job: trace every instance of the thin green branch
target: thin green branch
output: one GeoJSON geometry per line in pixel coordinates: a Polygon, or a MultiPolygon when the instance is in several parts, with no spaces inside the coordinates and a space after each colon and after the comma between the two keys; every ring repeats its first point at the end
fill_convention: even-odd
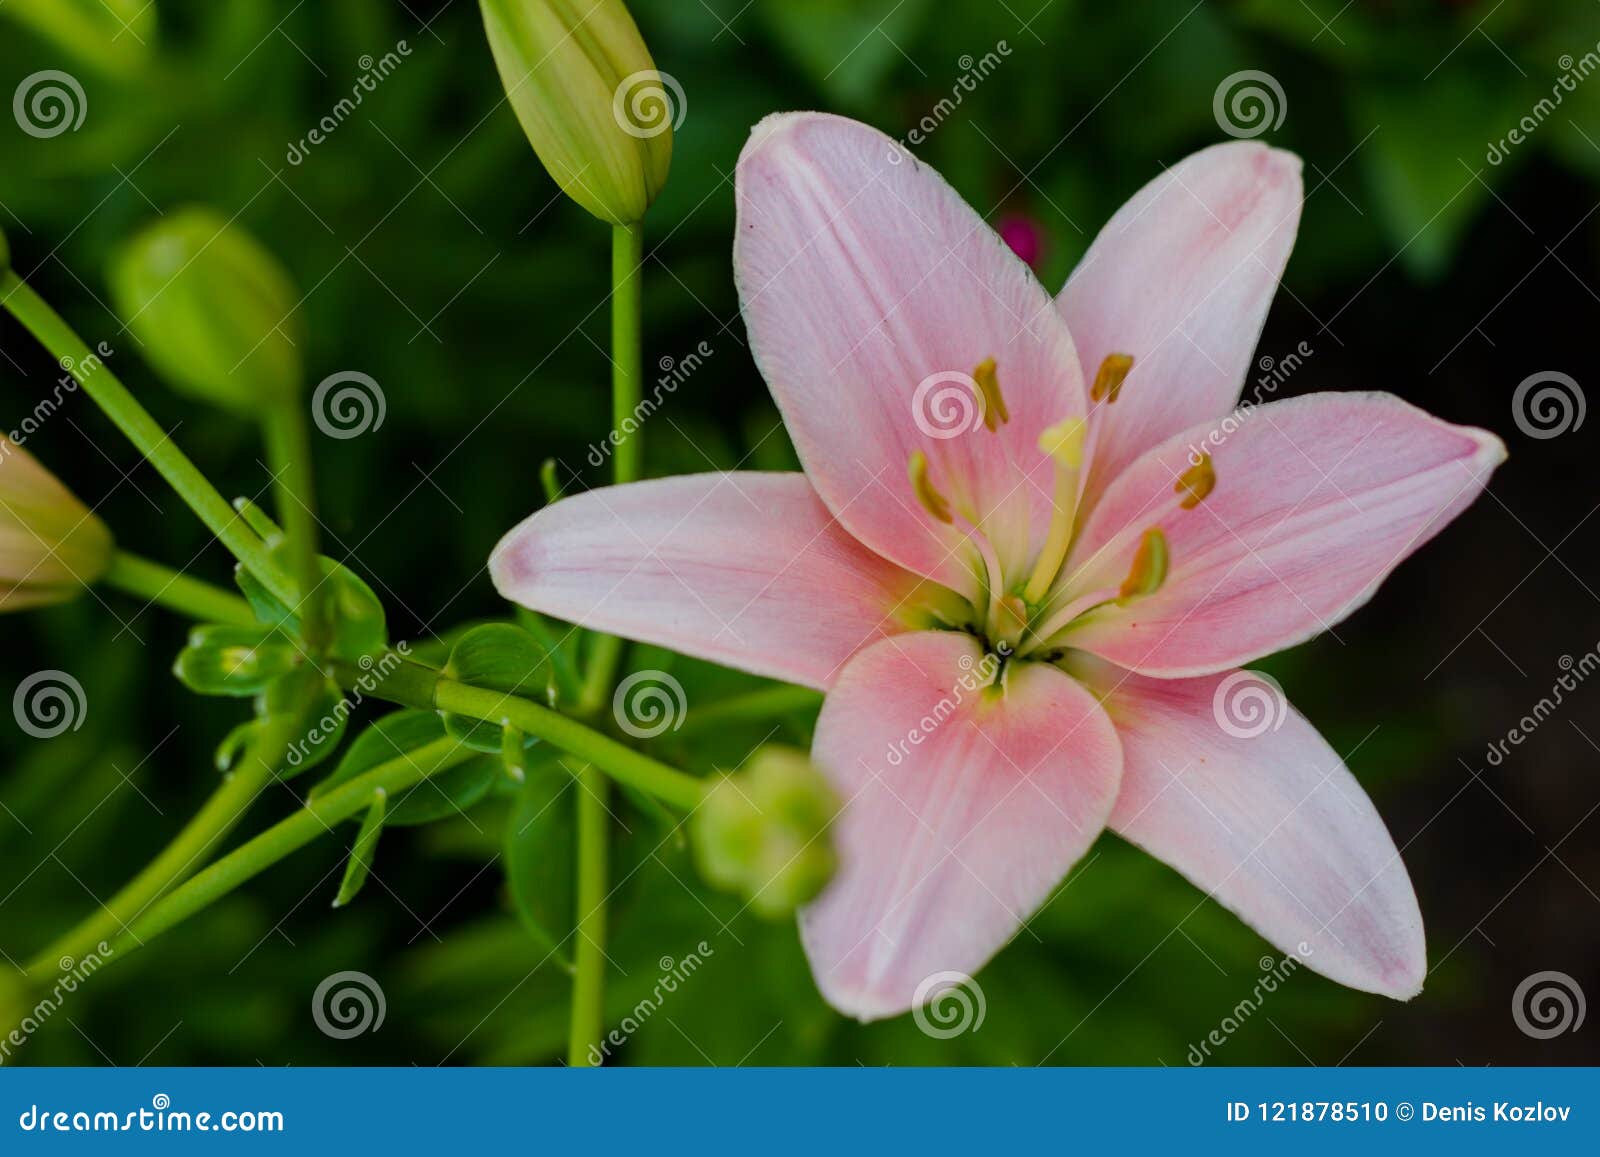
{"type": "Polygon", "coordinates": [[[157,604],[204,622],[251,626],[258,622],[248,603],[236,594],[188,576],[164,565],[118,549],[100,582],[152,604],[157,604]]]}

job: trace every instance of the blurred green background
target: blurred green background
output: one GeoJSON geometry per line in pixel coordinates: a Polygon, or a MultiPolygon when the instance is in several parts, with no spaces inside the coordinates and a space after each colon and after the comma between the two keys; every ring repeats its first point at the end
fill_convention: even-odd
{"type": "MultiPolygon", "coordinates": [[[[1484,754],[1600,636],[1595,420],[1555,438],[1529,438],[1512,419],[1511,392],[1532,372],[1558,369],[1592,385],[1600,307],[1600,74],[1578,83],[1499,164],[1489,152],[1600,40],[1595,0],[1140,0],[637,0],[631,6],[657,61],[688,97],[668,186],[648,218],[645,363],[714,351],[646,427],[651,474],[795,464],[746,347],[731,278],[732,170],[749,126],[769,111],[813,106],[856,116],[902,137],[1002,41],[1010,53],[916,149],[992,220],[1021,216],[1043,233],[1040,279],[1054,291],[1109,213],[1162,166],[1222,137],[1212,103],[1225,77],[1264,70],[1284,91],[1283,121],[1264,138],[1304,156],[1309,196],[1298,246],[1259,352],[1280,359],[1305,341],[1314,352],[1279,393],[1379,388],[1506,437],[1512,456],[1486,496],[1337,633],[1265,664],[1352,765],[1403,847],[1427,923],[1433,975],[1407,1007],[1299,973],[1213,1052],[1213,1063],[1594,1063],[1597,1026],[1542,1041],[1517,1030],[1510,995],[1527,974],[1558,969],[1600,996],[1600,693],[1587,685],[1498,768],[1484,754]]],[[[71,45],[41,34],[26,0],[0,0],[0,96],[43,68],[72,73],[88,100],[80,129],[39,140],[0,117],[0,214],[17,267],[111,363],[227,494],[259,495],[267,482],[255,431],[165,390],[107,305],[107,257],[140,224],[186,203],[210,204],[265,239],[301,285],[309,379],[357,369],[381,383],[388,413],[380,430],[315,447],[329,552],[374,582],[396,636],[430,640],[463,620],[503,615],[483,568],[493,542],[540,502],[536,467],[548,455],[574,488],[604,483],[584,457],[607,428],[607,231],[556,193],[503,100],[472,1],[58,0],[86,21],[71,45]],[[290,164],[289,151],[399,41],[410,54],[327,139],[290,164]]],[[[493,796],[465,818],[385,835],[375,881],[349,910],[329,911],[350,829],[317,844],[95,979],[18,1052],[19,1063],[546,1063],[564,1049],[567,984],[512,915],[499,856],[508,803],[493,796]],[[372,974],[388,999],[383,1028],[347,1041],[319,1032],[309,1005],[322,978],[348,968],[372,974]]],[[[698,884],[683,849],[628,812],[631,876],[614,911],[613,1023],[703,939],[713,953],[618,1054],[632,1064],[1188,1063],[1188,1052],[1252,992],[1269,946],[1163,866],[1108,836],[980,979],[988,1011],[980,1030],[938,1041],[906,1019],[861,1028],[831,1013],[814,991],[791,924],[766,925],[698,884]]],[[[88,695],[82,729],[51,741],[30,740],[0,711],[0,948],[16,963],[82,916],[157,850],[212,787],[211,750],[246,708],[190,697],[166,674],[185,624],[110,594],[0,623],[0,693],[44,667],[72,671],[88,695]]],[[[225,583],[228,558],[81,394],[28,445],[111,523],[123,545],[225,583]]],[[[59,373],[16,325],[0,319],[0,428],[21,418],[59,373]]],[[[695,769],[738,762],[768,730],[729,728],[657,749],[695,769]]],[[[694,709],[755,682],[705,665],[645,651],[633,663],[672,669],[694,709]]],[[[286,785],[257,808],[247,832],[290,812],[301,784],[286,785]]],[[[781,732],[803,744],[811,721],[799,716],[781,732]]]]}

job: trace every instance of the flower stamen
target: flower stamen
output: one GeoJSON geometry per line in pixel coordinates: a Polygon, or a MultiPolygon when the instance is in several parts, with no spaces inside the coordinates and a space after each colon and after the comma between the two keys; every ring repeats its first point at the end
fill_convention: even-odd
{"type": "Polygon", "coordinates": [[[1212,492],[1216,483],[1216,476],[1210,455],[1202,452],[1197,460],[1177,478],[1174,488],[1174,492],[1187,492],[1179,504],[1181,508],[1186,510],[1195,508],[1212,492]]]}
{"type": "Polygon", "coordinates": [[[1119,589],[1117,600],[1119,605],[1125,605],[1136,598],[1155,593],[1165,581],[1169,566],[1169,550],[1165,533],[1158,527],[1151,527],[1145,531],[1127,576],[1119,589]]]}
{"type": "Polygon", "coordinates": [[[919,450],[912,453],[908,461],[908,475],[914,493],[920,505],[936,519],[947,524],[954,522],[948,500],[936,489],[928,476],[928,465],[925,453],[919,450]]]}
{"type": "Polygon", "coordinates": [[[971,376],[982,396],[984,424],[988,430],[993,431],[1000,425],[1009,421],[1009,415],[998,380],[995,359],[991,357],[981,362],[973,371],[971,376]]]}
{"type": "Polygon", "coordinates": [[[1091,389],[1091,400],[1095,402],[1106,401],[1108,405],[1116,402],[1123,383],[1134,365],[1134,359],[1130,354],[1112,353],[1105,357],[1099,367],[1091,389]]]}

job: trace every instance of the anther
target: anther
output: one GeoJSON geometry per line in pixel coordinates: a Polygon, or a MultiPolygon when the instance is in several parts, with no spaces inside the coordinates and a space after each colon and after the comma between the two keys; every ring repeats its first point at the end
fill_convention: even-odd
{"type": "Polygon", "coordinates": [[[1196,461],[1180,475],[1174,487],[1175,492],[1187,492],[1179,505],[1184,509],[1192,509],[1200,504],[1214,489],[1216,481],[1215,471],[1209,454],[1201,453],[1196,461]]]}
{"type": "Polygon", "coordinates": [[[1160,527],[1153,527],[1145,531],[1134,557],[1129,573],[1119,589],[1117,602],[1123,605],[1138,597],[1155,593],[1162,585],[1168,572],[1169,560],[1168,542],[1160,527]]]}
{"type": "Polygon", "coordinates": [[[1109,404],[1115,403],[1123,383],[1133,367],[1134,359],[1130,354],[1113,353],[1106,356],[1101,363],[1091,388],[1091,399],[1096,402],[1104,400],[1109,404]]]}
{"type": "Polygon", "coordinates": [[[981,392],[984,405],[983,416],[985,426],[992,432],[1000,425],[1009,421],[1009,414],[998,381],[995,361],[992,357],[984,360],[972,371],[972,377],[981,392]]]}
{"type": "Polygon", "coordinates": [[[923,451],[919,450],[912,453],[908,461],[908,474],[915,496],[922,507],[938,520],[945,523],[952,523],[953,519],[948,501],[933,485],[928,477],[928,463],[923,451]]]}

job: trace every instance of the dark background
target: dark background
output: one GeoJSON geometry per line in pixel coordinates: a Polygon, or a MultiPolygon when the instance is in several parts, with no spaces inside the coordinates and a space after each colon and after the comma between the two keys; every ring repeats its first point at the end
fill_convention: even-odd
{"type": "MultiPolygon", "coordinates": [[[[1511,393],[1528,375],[1554,369],[1593,386],[1600,298],[1600,74],[1585,80],[1498,166],[1486,153],[1600,38],[1594,0],[1273,0],[1104,4],[1086,0],[637,0],[632,6],[656,59],[688,95],[668,187],[648,218],[645,364],[708,344],[714,352],[646,428],[651,473],[793,465],[772,405],[746,350],[730,273],[732,170],[749,126],[769,111],[814,106],[857,116],[901,137],[1002,40],[1011,53],[916,150],[992,220],[1020,213],[1044,231],[1040,277],[1053,291],[1114,207],[1164,166],[1221,137],[1212,98],[1223,79],[1245,68],[1270,72],[1286,94],[1283,123],[1264,138],[1302,155],[1309,194],[1299,242],[1259,351],[1279,359],[1305,340],[1314,353],[1279,392],[1379,388],[1504,437],[1512,455],[1481,500],[1331,636],[1265,663],[1368,787],[1401,846],[1422,903],[1432,970],[1424,995],[1404,1006],[1299,973],[1214,1052],[1215,1063],[1595,1063],[1600,1023],[1542,1041],[1517,1029],[1511,993],[1531,973],[1557,969],[1600,996],[1600,689],[1585,684],[1498,767],[1485,754],[1600,638],[1595,418],[1554,438],[1530,438],[1513,419],[1511,393]]],[[[41,68],[71,71],[89,99],[81,130],[37,141],[0,116],[0,214],[19,272],[68,316],[228,494],[258,495],[267,479],[255,430],[164,389],[107,305],[106,259],[118,241],[156,214],[199,201],[237,218],[279,254],[302,288],[308,378],[358,369],[380,382],[389,408],[381,430],[315,447],[329,551],[374,582],[396,637],[430,638],[465,619],[503,614],[483,569],[493,542],[540,502],[536,465],[554,455],[572,486],[605,481],[583,458],[607,424],[607,232],[555,191],[505,105],[473,2],[164,0],[120,34],[96,0],[79,2],[101,25],[94,58],[37,34],[0,3],[0,96],[41,68]],[[293,166],[287,152],[400,39],[412,53],[328,139],[293,166]]],[[[29,1041],[21,1063],[525,1063],[555,1060],[566,1036],[566,984],[509,913],[498,854],[506,804],[494,799],[461,820],[385,835],[373,882],[349,910],[328,911],[349,831],[319,842],[95,980],[29,1041]],[[382,1029],[346,1042],[319,1033],[309,1008],[318,981],[345,968],[371,973],[388,998],[382,1029]]],[[[681,958],[703,939],[715,954],[629,1041],[630,1063],[1186,1063],[1186,1053],[1252,991],[1269,947],[1164,867],[1107,835],[1060,893],[981,977],[988,1017],[979,1031],[933,1041],[906,1018],[861,1029],[832,1014],[814,992],[791,924],[767,925],[703,888],[673,843],[646,859],[617,901],[612,1020],[654,986],[662,957],[681,958]]],[[[186,624],[113,593],[2,622],[0,693],[43,667],[70,670],[88,694],[82,729],[43,743],[0,716],[0,952],[19,963],[88,911],[165,842],[215,783],[210,752],[244,707],[190,696],[166,674],[186,624]]],[[[229,560],[85,397],[76,396],[28,446],[102,514],[128,548],[225,584],[229,560]]],[[[0,319],[0,427],[18,421],[58,373],[17,325],[0,319]]],[[[662,754],[696,768],[739,760],[764,729],[662,754]]],[[[692,707],[753,682],[676,659],[692,707]]],[[[275,789],[246,827],[260,827],[295,807],[301,783],[275,789]]]]}

